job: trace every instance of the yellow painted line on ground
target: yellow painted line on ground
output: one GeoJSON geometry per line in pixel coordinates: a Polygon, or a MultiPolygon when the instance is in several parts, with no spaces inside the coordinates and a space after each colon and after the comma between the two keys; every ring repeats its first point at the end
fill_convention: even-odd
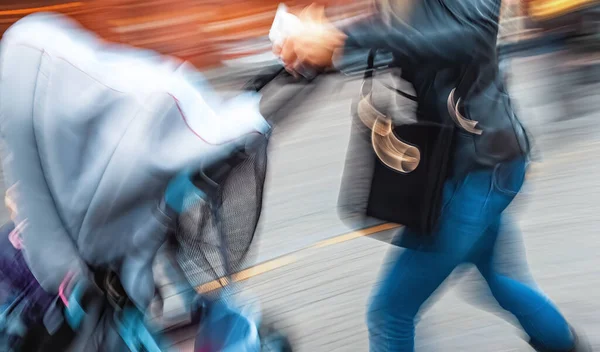
{"type": "MultiPolygon", "coordinates": [[[[239,282],[247,280],[251,278],[280,268],[293,263],[297,262],[298,258],[295,254],[290,254],[252,267],[232,275],[233,282],[239,282]]],[[[401,226],[396,224],[387,223],[356,231],[319,242],[316,244],[302,249],[296,253],[310,249],[317,249],[349,241],[357,238],[371,235],[388,230],[398,228],[401,226]]],[[[221,278],[196,287],[196,290],[200,293],[204,293],[212,291],[228,285],[228,279],[221,278]]]]}
{"type": "MultiPolygon", "coordinates": [[[[234,282],[239,282],[282,267],[296,262],[299,258],[294,254],[311,249],[318,249],[349,241],[358,238],[373,235],[385,231],[400,228],[401,225],[390,223],[385,223],[379,225],[337,236],[330,239],[324,240],[289,255],[260,264],[233,275],[234,282]]],[[[590,148],[600,144],[600,142],[593,142],[572,146],[572,150],[555,155],[552,159],[541,162],[533,162],[526,175],[526,179],[536,178],[545,168],[570,161],[594,151],[590,148]]],[[[197,287],[198,292],[202,293],[212,291],[228,284],[226,279],[222,278],[197,287]]]]}
{"type": "Polygon", "coordinates": [[[337,244],[344,242],[361,237],[368,236],[380,232],[390,230],[401,226],[396,224],[391,223],[387,223],[356,231],[343,235],[319,242],[308,248],[321,248],[337,244]]]}
{"type": "MultiPolygon", "coordinates": [[[[252,267],[242,271],[232,276],[234,282],[240,282],[259,275],[282,267],[293,263],[297,261],[296,255],[287,255],[252,267]]],[[[224,278],[222,278],[210,282],[197,287],[196,290],[200,293],[204,293],[212,291],[225,286],[228,284],[228,280],[224,278]]]]}
{"type": "Polygon", "coordinates": [[[8,10],[0,11],[0,16],[7,15],[25,15],[37,12],[54,11],[69,9],[75,8],[83,6],[83,2],[73,2],[57,5],[44,6],[32,8],[25,8],[12,10],[8,10]]]}

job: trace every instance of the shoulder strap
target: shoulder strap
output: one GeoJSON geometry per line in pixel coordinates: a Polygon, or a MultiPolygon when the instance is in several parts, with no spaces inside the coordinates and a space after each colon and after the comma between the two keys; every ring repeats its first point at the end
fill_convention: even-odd
{"type": "Polygon", "coordinates": [[[472,83],[477,76],[477,71],[474,67],[474,65],[469,64],[463,71],[461,75],[462,76],[455,90],[455,96],[459,98],[463,98],[463,100],[468,96],[472,87],[472,83]]]}
{"type": "Polygon", "coordinates": [[[367,96],[372,90],[373,86],[374,68],[375,50],[370,50],[368,55],[367,62],[367,68],[365,71],[363,76],[362,91],[363,96],[367,96]]]}

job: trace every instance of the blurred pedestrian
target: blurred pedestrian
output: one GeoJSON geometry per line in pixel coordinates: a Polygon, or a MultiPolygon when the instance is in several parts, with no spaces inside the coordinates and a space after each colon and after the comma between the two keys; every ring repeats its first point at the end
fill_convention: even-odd
{"type": "Polygon", "coordinates": [[[493,263],[501,230],[502,213],[516,196],[524,183],[530,147],[526,132],[516,116],[499,70],[496,47],[501,0],[381,0],[371,15],[339,29],[326,19],[322,8],[311,6],[299,15],[305,25],[302,31],[286,39],[274,52],[280,56],[289,71],[298,72],[306,67],[317,68],[335,67],[336,62],[356,49],[373,49],[391,52],[394,57],[394,65],[402,70],[402,78],[413,84],[418,100],[417,118],[452,119],[458,124],[451,176],[445,183],[442,213],[434,233],[425,235],[407,227],[397,244],[413,244],[396,256],[390,269],[384,273],[383,282],[374,292],[367,319],[371,351],[413,351],[415,322],[423,304],[454,270],[460,264],[473,263],[484,277],[494,297],[503,308],[513,314],[529,337],[531,346],[540,351],[587,351],[589,347],[579,338],[552,302],[532,284],[527,284],[499,272],[493,263]],[[434,241],[427,242],[420,240],[426,235],[434,241]],[[467,86],[465,90],[457,91],[458,86],[467,86]]]}

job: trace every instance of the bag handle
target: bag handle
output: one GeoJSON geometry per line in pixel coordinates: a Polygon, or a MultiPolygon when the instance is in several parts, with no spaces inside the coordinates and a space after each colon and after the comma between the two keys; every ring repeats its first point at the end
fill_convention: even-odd
{"type": "MultiPolygon", "coordinates": [[[[376,55],[377,50],[370,50],[367,61],[367,69],[364,74],[363,78],[363,82],[361,90],[364,96],[368,96],[372,89],[373,88],[372,83],[374,79],[374,74],[375,70],[374,66],[374,62],[376,55]],[[367,92],[365,92],[365,88],[369,88],[367,92]]],[[[383,82],[380,82],[383,86],[399,95],[412,101],[417,102],[418,98],[411,94],[405,92],[397,88],[391,86],[383,82]]]]}
{"type": "Polygon", "coordinates": [[[418,167],[421,157],[418,147],[407,143],[399,139],[394,133],[392,119],[379,111],[373,106],[372,99],[372,85],[374,73],[374,65],[375,51],[370,51],[368,61],[368,68],[365,72],[361,89],[361,96],[357,108],[357,114],[362,123],[371,130],[371,142],[373,150],[381,162],[392,169],[401,173],[409,173],[413,171],[418,167]]]}
{"type": "MultiPolygon", "coordinates": [[[[477,127],[478,121],[469,119],[462,115],[459,108],[463,98],[467,96],[471,90],[470,83],[477,75],[473,65],[468,65],[467,69],[463,72],[461,79],[456,87],[450,92],[447,100],[448,112],[454,123],[464,130],[473,134],[480,135],[484,132],[477,127]]],[[[376,54],[376,50],[370,50],[367,62],[367,69],[364,74],[361,90],[362,98],[370,97],[373,89],[374,71],[374,61],[376,54]]],[[[417,102],[418,98],[415,96],[393,87],[382,82],[380,82],[383,86],[401,96],[410,100],[417,102]]]]}
{"type": "Polygon", "coordinates": [[[460,111],[461,102],[465,96],[466,98],[470,92],[472,87],[468,86],[470,81],[473,81],[477,75],[473,65],[469,64],[463,74],[458,84],[449,94],[447,101],[448,112],[455,123],[464,130],[472,134],[480,135],[484,132],[476,126],[480,122],[464,117],[460,111]],[[458,95],[458,99],[454,98],[458,95]]]}

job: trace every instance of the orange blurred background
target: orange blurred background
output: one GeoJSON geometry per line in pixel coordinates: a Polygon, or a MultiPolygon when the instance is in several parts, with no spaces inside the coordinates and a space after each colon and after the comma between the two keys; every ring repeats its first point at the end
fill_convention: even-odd
{"type": "MultiPolygon", "coordinates": [[[[131,45],[178,57],[189,61],[201,69],[221,66],[224,61],[270,51],[267,35],[279,3],[284,2],[292,9],[300,9],[315,1],[326,6],[328,11],[338,16],[351,16],[365,14],[366,4],[373,0],[211,0],[85,0],[79,1],[57,0],[0,0],[0,34],[20,18],[34,12],[45,11],[55,11],[70,15],[86,27],[107,40],[131,45]]],[[[555,18],[585,7],[600,4],[600,0],[503,0],[501,36],[519,39],[525,32],[539,29],[540,23],[528,22],[529,29],[521,19],[526,17],[546,20],[555,18]]]]}
{"type": "MultiPolygon", "coordinates": [[[[153,50],[164,54],[173,55],[190,62],[200,68],[209,68],[219,66],[225,60],[252,55],[270,50],[267,36],[277,7],[281,0],[232,0],[228,1],[208,0],[88,0],[78,1],[52,0],[0,0],[0,28],[1,34],[12,24],[19,19],[34,12],[47,11],[59,12],[71,16],[84,26],[100,35],[104,39],[153,50]]],[[[341,0],[321,0],[320,3],[347,15],[361,10],[365,1],[341,0]]],[[[292,0],[284,2],[291,8],[301,8],[315,1],[309,0],[292,0]]]]}

